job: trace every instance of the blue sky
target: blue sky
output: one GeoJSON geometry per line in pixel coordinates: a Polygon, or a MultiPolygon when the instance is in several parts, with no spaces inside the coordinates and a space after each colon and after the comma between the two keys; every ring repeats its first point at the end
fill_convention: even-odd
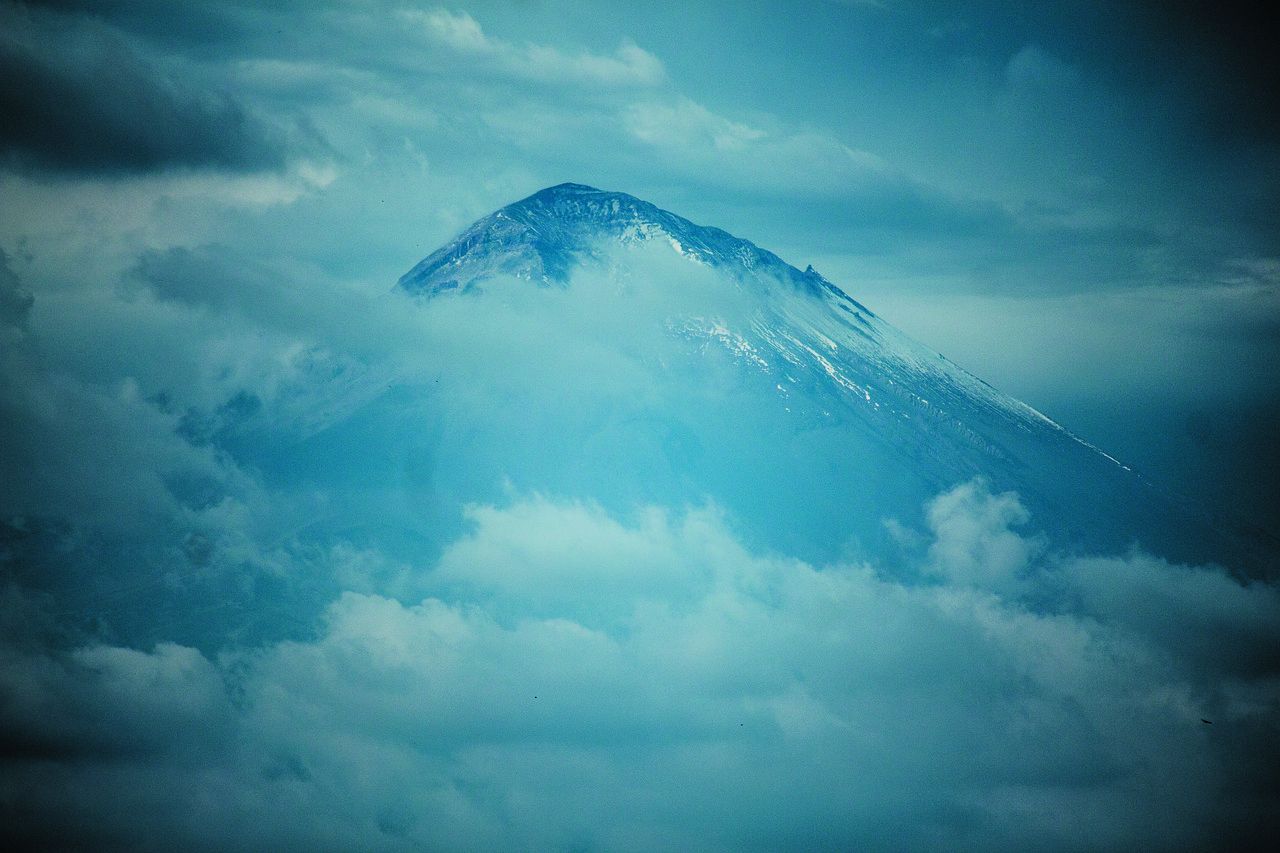
{"type": "Polygon", "coordinates": [[[36,844],[208,849],[666,850],[1207,849],[1275,823],[1277,587],[1146,552],[1075,555],[1043,535],[1018,495],[956,482],[889,525],[901,554],[816,556],[772,550],[715,500],[619,507],[603,493],[552,493],[509,472],[469,467],[495,447],[540,453],[538,439],[662,391],[634,355],[650,343],[623,315],[599,324],[593,303],[515,292],[498,308],[421,306],[392,291],[396,278],[482,215],[565,180],[628,193],[814,268],[891,323],[1155,481],[1279,534],[1280,298],[1280,96],[1272,32],[1230,4],[801,1],[635,3],[486,0],[446,5],[343,0],[199,3],[0,0],[0,734],[0,817],[36,844]]]}

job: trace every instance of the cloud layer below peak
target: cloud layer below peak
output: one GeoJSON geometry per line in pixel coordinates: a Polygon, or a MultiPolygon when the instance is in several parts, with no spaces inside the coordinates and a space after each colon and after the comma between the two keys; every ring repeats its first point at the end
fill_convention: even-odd
{"type": "MultiPolygon", "coordinates": [[[[767,850],[802,842],[812,849],[1020,849],[1030,842],[1049,850],[1206,849],[1222,840],[1205,827],[1236,824],[1274,797],[1272,740],[1280,682],[1263,649],[1277,648],[1280,598],[1270,585],[1243,587],[1216,570],[1173,566],[1144,554],[1082,560],[1056,557],[1009,527],[1026,519],[1017,499],[970,482],[932,502],[920,570],[964,574],[970,582],[902,585],[862,565],[814,566],[745,549],[711,508],[676,514],[650,507],[624,522],[593,506],[531,497],[473,510],[474,529],[448,547],[436,566],[415,568],[425,582],[451,594],[409,604],[374,593],[345,592],[326,607],[313,638],[230,651],[215,661],[173,644],[145,653],[103,646],[36,654],[5,644],[5,732],[30,755],[6,776],[34,840],[92,832],[148,850],[177,839],[196,847],[215,837],[231,847],[398,849],[418,844],[446,850],[609,849],[767,850]]],[[[370,557],[343,552],[353,575],[370,557]]],[[[31,610],[10,594],[10,611],[31,610]]]]}

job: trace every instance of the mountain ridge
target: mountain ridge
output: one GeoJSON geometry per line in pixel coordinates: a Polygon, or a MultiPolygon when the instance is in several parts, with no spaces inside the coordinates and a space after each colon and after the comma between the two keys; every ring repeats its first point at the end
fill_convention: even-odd
{"type": "MultiPolygon", "coordinates": [[[[637,458],[632,474],[640,493],[680,484],[685,501],[710,496],[732,507],[735,493],[749,490],[741,472],[755,470],[790,502],[826,520],[812,529],[849,528],[855,538],[874,539],[883,519],[916,509],[930,496],[976,476],[1021,496],[1039,523],[1082,552],[1116,552],[1141,541],[1175,561],[1245,565],[1244,575],[1274,574],[1278,549],[1263,532],[1200,506],[1156,485],[1019,400],[1005,394],[889,324],[809,267],[802,272],[768,251],[718,228],[701,226],[625,193],[606,192],[582,184],[562,184],[542,190],[482,218],[402,276],[397,287],[430,302],[443,295],[483,295],[485,281],[508,275],[542,288],[569,289],[574,269],[595,263],[608,269],[612,252],[639,243],[666,245],[692,263],[729,276],[727,293],[739,304],[734,319],[689,308],[677,287],[661,332],[682,348],[683,375],[700,376],[712,359],[732,368],[723,375],[744,397],[724,399],[710,386],[691,398],[673,389],[659,416],[648,410],[619,416],[586,439],[587,446],[610,447],[615,458],[625,458],[656,439],[634,425],[652,422],[702,448],[741,445],[747,449],[707,452],[716,463],[690,468],[686,458],[637,458]],[[778,456],[804,460],[806,468],[789,471],[778,456]]],[[[567,470],[588,471],[614,464],[566,447],[557,463],[567,470]]],[[[804,546],[806,518],[776,519],[767,508],[737,508],[794,528],[788,549],[804,546]]],[[[528,463],[494,461],[494,469],[528,463]]],[[[565,482],[564,491],[584,488],[565,482]]]]}
{"type": "Polygon", "coordinates": [[[800,272],[773,253],[717,227],[699,225],[629,194],[602,190],[582,184],[564,183],[541,190],[477,221],[456,238],[417,264],[399,279],[398,286],[415,295],[432,296],[447,292],[466,292],[494,275],[510,275],[549,286],[566,284],[572,266],[594,256],[594,241],[602,236],[613,237],[625,244],[665,238],[677,252],[697,263],[746,275],[764,272],[810,291],[837,288],[810,267],[800,272]],[[492,254],[502,252],[501,263],[492,264],[492,254]]]}

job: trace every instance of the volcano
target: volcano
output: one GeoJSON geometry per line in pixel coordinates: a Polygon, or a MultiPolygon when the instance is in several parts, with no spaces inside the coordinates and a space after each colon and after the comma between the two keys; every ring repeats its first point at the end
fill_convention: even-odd
{"type": "MultiPolygon", "coordinates": [[[[594,391],[588,383],[566,398],[542,386],[523,399],[519,425],[468,423],[468,434],[493,431],[485,458],[471,460],[476,468],[514,478],[521,488],[545,489],[604,502],[712,500],[757,533],[758,543],[821,561],[851,548],[878,553],[890,545],[893,520],[912,518],[929,496],[978,476],[993,490],[1018,492],[1036,522],[1059,546],[1078,553],[1110,553],[1139,544],[1175,561],[1225,563],[1244,576],[1267,574],[1274,569],[1274,545],[1264,534],[1166,491],[1033,409],[994,388],[895,328],[812,268],[800,270],[764,249],[715,227],[700,226],[628,194],[563,183],[505,207],[479,221],[402,276],[397,287],[429,303],[456,298],[465,312],[517,300],[537,312],[539,303],[606,297],[607,310],[624,317],[629,363],[638,366],[644,395],[594,391]]],[[[585,318],[582,331],[601,318],[585,318]]]]}

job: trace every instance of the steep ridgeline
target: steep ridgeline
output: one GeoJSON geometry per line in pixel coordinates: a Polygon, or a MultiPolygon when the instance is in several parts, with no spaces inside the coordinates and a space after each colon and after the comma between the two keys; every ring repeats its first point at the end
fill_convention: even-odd
{"type": "MultiPolygon", "coordinates": [[[[478,222],[402,276],[398,286],[429,301],[444,296],[485,301],[485,281],[508,276],[557,290],[572,287],[577,270],[614,270],[628,262],[627,247],[668,247],[692,265],[731,281],[735,310],[707,310],[704,301],[670,302],[661,322],[661,335],[684,355],[678,365],[656,353],[644,363],[662,365],[653,381],[662,389],[659,402],[617,403],[589,429],[549,424],[539,450],[546,464],[513,457],[476,462],[503,475],[524,471],[523,487],[607,501],[606,492],[636,500],[711,499],[758,531],[764,544],[817,558],[830,558],[851,547],[883,553],[888,519],[918,520],[919,508],[930,496],[974,477],[983,477],[993,490],[1016,490],[1032,514],[1031,528],[1052,533],[1054,546],[1089,553],[1118,553],[1137,543],[1173,561],[1219,562],[1253,576],[1274,572],[1275,542],[1231,519],[1217,518],[1154,485],[1021,402],[1003,394],[894,328],[811,269],[800,271],[766,250],[717,228],[699,226],[632,196],[564,183],[503,208],[478,222]]],[[[470,424],[469,430],[501,431],[501,425],[470,424]]]]}
{"type": "Polygon", "coordinates": [[[818,288],[832,286],[810,269],[802,274],[775,255],[717,228],[700,226],[625,193],[605,192],[583,185],[567,183],[543,190],[476,222],[454,241],[425,258],[399,280],[399,286],[416,295],[433,295],[448,291],[466,292],[485,279],[497,275],[509,275],[544,284],[566,284],[573,267],[599,259],[603,238],[626,244],[661,240],[694,262],[740,274],[751,272],[770,275],[817,292],[818,288]]]}

